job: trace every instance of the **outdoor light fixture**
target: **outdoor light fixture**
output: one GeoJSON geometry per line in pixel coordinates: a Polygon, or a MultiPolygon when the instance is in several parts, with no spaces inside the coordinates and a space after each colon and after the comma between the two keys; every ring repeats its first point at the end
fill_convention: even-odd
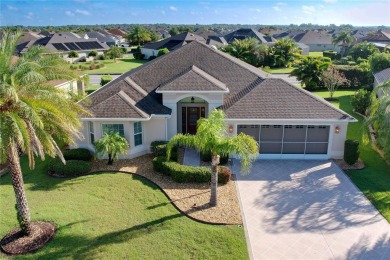
{"type": "Polygon", "coordinates": [[[191,103],[194,103],[194,99],[195,101],[194,97],[191,97],[191,103]]]}
{"type": "Polygon", "coordinates": [[[337,135],[340,131],[340,128],[341,127],[337,126],[335,128],[335,132],[337,135]]]}
{"type": "Polygon", "coordinates": [[[228,133],[233,133],[234,127],[233,129],[233,125],[229,125],[228,131],[230,132],[228,133]]]}

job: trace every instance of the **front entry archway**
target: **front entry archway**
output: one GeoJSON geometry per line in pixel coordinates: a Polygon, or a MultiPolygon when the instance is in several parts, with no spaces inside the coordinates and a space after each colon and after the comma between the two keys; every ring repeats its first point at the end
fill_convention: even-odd
{"type": "Polygon", "coordinates": [[[197,121],[201,118],[207,117],[206,111],[208,111],[208,104],[204,99],[193,97],[189,97],[191,98],[186,98],[181,100],[177,103],[178,105],[178,133],[189,134],[196,134],[197,125],[197,121]]]}

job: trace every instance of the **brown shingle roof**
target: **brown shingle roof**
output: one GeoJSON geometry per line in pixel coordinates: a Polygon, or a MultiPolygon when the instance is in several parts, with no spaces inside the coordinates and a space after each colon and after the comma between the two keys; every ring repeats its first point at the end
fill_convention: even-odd
{"type": "Polygon", "coordinates": [[[306,33],[300,34],[296,36],[293,38],[296,42],[300,42],[306,44],[332,44],[332,36],[323,32],[311,31],[307,31],[306,33]]]}
{"type": "Polygon", "coordinates": [[[222,91],[226,92],[228,91],[225,84],[208,74],[204,71],[193,65],[186,69],[182,72],[178,74],[178,75],[167,82],[163,83],[156,91],[159,93],[166,91],[172,91],[170,90],[177,91],[222,91]]]}
{"type": "Polygon", "coordinates": [[[197,41],[206,42],[206,40],[202,37],[193,33],[187,32],[183,32],[183,33],[176,35],[161,41],[153,42],[148,43],[144,44],[143,48],[151,49],[156,50],[166,48],[170,51],[174,50],[188,43],[193,41],[197,41]]]}

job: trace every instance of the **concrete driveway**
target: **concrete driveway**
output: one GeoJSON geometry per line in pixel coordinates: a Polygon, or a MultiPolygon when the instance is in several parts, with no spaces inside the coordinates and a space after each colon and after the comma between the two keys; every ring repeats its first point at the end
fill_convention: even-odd
{"type": "Polygon", "coordinates": [[[357,188],[352,183],[342,170],[331,161],[275,160],[260,160],[255,162],[249,175],[243,176],[238,174],[240,166],[238,162],[234,162],[233,170],[237,177],[237,183],[246,232],[249,251],[252,259],[390,259],[390,225],[357,188]]]}

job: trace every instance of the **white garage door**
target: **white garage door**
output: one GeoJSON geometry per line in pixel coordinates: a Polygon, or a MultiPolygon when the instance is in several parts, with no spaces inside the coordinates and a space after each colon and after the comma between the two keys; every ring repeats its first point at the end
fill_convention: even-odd
{"type": "Polygon", "coordinates": [[[327,154],[330,126],[324,125],[238,125],[238,134],[242,132],[251,136],[257,141],[260,142],[260,153],[263,154],[327,154]]]}

